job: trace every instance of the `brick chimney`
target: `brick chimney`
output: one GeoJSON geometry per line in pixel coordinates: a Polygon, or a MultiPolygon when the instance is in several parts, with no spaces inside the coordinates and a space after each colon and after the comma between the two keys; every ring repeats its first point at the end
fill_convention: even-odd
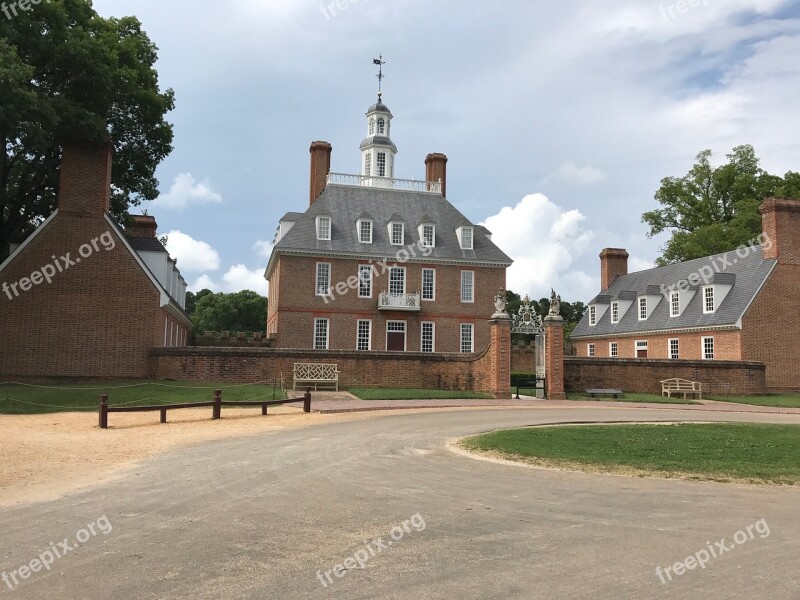
{"type": "Polygon", "coordinates": [[[600,253],[601,265],[601,291],[606,291],[617,277],[628,274],[628,262],[629,254],[625,249],[611,248],[606,248],[600,253]]]}
{"type": "Polygon", "coordinates": [[[109,212],[113,145],[109,142],[99,146],[85,144],[63,143],[58,200],[58,211],[64,213],[87,216],[102,216],[109,212]]]}
{"type": "Polygon", "coordinates": [[[427,154],[425,161],[426,171],[426,181],[431,182],[437,182],[441,179],[442,187],[442,195],[446,198],[446,167],[448,160],[446,154],[436,153],[427,154]]]}
{"type": "Polygon", "coordinates": [[[327,176],[330,170],[332,147],[328,142],[322,141],[315,141],[311,143],[310,152],[311,156],[310,175],[310,206],[314,203],[325,188],[327,183],[327,176]]]}
{"type": "Polygon", "coordinates": [[[759,210],[762,216],[763,232],[764,239],[762,244],[765,259],[777,259],[780,264],[800,265],[800,200],[786,198],[772,197],[764,201],[759,210]]]}
{"type": "Polygon", "coordinates": [[[141,238],[156,238],[157,227],[157,223],[154,217],[149,215],[130,215],[125,231],[128,237],[141,238]]]}

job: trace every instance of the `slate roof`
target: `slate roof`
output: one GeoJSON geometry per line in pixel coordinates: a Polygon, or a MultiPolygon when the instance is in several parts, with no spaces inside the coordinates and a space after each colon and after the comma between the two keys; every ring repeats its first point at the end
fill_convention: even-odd
{"type": "Polygon", "coordinates": [[[166,249],[158,239],[154,238],[130,237],[126,236],[126,238],[133,249],[137,251],[142,251],[168,253],[166,249]]]}
{"type": "Polygon", "coordinates": [[[486,228],[475,226],[473,250],[462,250],[455,231],[460,223],[470,223],[453,205],[440,194],[404,191],[371,187],[329,185],[307,211],[296,218],[294,225],[275,246],[267,272],[271,272],[278,255],[282,253],[357,256],[381,258],[392,257],[405,247],[419,243],[417,226],[424,216],[436,225],[435,245],[429,256],[419,259],[426,261],[452,261],[475,265],[510,266],[513,261],[489,239],[486,228]],[[359,216],[366,212],[373,217],[373,244],[359,243],[355,224],[359,216]],[[317,241],[316,219],[318,215],[330,216],[332,220],[331,241],[317,241]],[[391,245],[388,228],[389,221],[405,222],[405,237],[404,246],[391,245]]]}
{"type": "Polygon", "coordinates": [[[572,339],[622,335],[666,330],[736,326],[772,271],[777,261],[763,258],[763,250],[759,247],[749,249],[747,257],[739,257],[736,252],[729,252],[625,275],[617,278],[606,292],[601,294],[590,303],[606,303],[619,299],[634,300],[633,304],[617,324],[611,324],[611,309],[607,310],[594,326],[589,326],[589,310],[572,333],[572,339]],[[720,273],[714,273],[708,284],[734,284],[729,293],[713,314],[703,314],[703,300],[701,288],[705,282],[691,288],[699,290],[679,317],[670,317],[670,302],[662,294],[662,285],[667,289],[682,281],[686,281],[703,267],[720,268],[720,273]],[[636,300],[630,292],[634,292],[636,297],[651,294],[660,296],[660,301],[646,321],[639,321],[636,300]]]}

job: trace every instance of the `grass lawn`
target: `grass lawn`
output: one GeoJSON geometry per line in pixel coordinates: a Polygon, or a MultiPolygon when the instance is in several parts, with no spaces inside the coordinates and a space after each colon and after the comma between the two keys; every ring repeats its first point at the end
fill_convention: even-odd
{"type": "Polygon", "coordinates": [[[725,402],[763,406],[792,408],[800,408],[800,395],[780,394],[746,397],[722,396],[711,396],[705,399],[725,402]]]}
{"type": "Polygon", "coordinates": [[[702,404],[689,398],[685,400],[681,397],[668,398],[653,394],[631,393],[625,393],[625,395],[616,399],[610,396],[606,396],[594,398],[584,393],[568,394],[568,400],[595,401],[614,401],[619,402],[642,403],[675,404],[702,404]]]}
{"type": "Polygon", "coordinates": [[[490,399],[493,397],[488,394],[464,391],[434,390],[426,389],[384,388],[367,388],[357,387],[346,390],[361,400],[416,400],[439,399],[490,399]]]}
{"type": "MultiPolygon", "coordinates": [[[[155,405],[212,401],[214,389],[222,389],[222,400],[272,400],[274,386],[262,384],[234,385],[204,382],[161,381],[157,382],[139,381],[117,381],[106,383],[94,383],[79,384],[51,382],[46,386],[0,383],[0,414],[41,414],[74,411],[98,411],[101,394],[108,393],[110,406],[155,405]]],[[[275,390],[275,399],[286,399],[285,393],[278,386],[275,390]]]]}
{"type": "Polygon", "coordinates": [[[646,476],[654,475],[723,481],[737,480],[789,484],[800,484],[800,425],[726,424],[671,424],[667,425],[618,425],[538,427],[495,432],[465,439],[461,445],[467,449],[498,454],[504,457],[545,466],[646,476]]]}

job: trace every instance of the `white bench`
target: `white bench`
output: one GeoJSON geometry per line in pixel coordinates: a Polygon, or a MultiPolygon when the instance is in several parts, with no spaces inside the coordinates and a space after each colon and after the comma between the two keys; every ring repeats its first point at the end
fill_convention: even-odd
{"type": "Polygon", "coordinates": [[[339,370],[337,364],[305,363],[294,363],[294,390],[297,390],[299,384],[303,388],[313,386],[315,392],[320,386],[331,387],[336,391],[338,391],[339,370]]]}
{"type": "Polygon", "coordinates": [[[702,400],[702,385],[698,382],[677,378],[673,378],[661,381],[662,389],[662,397],[666,396],[671,398],[672,394],[682,394],[684,399],[685,400],[689,394],[702,400]]]}

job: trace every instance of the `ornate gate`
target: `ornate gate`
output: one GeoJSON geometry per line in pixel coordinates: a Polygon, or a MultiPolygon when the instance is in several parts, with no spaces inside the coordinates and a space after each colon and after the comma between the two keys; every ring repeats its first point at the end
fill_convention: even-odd
{"type": "Polygon", "coordinates": [[[536,314],[535,308],[532,306],[528,295],[526,295],[516,315],[512,315],[512,326],[511,333],[534,335],[536,366],[536,398],[545,398],[545,384],[546,378],[545,355],[545,331],[542,317],[536,314]]]}

